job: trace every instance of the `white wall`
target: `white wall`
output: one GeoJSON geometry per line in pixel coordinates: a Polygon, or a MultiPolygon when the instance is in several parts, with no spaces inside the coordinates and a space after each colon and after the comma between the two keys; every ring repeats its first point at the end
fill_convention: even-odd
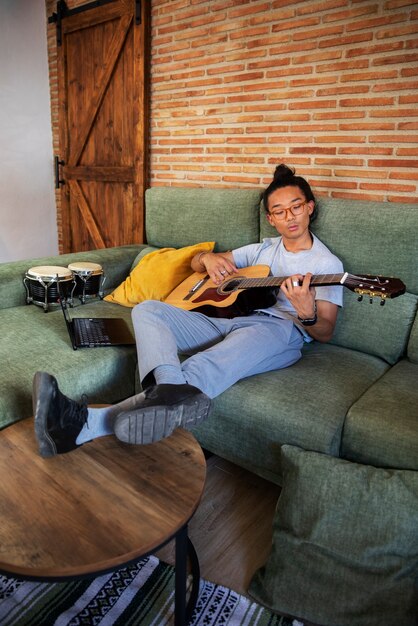
{"type": "Polygon", "coordinates": [[[58,253],[58,244],[54,190],[53,153],[49,95],[45,1],[41,0],[0,0],[0,262],[58,253]]]}

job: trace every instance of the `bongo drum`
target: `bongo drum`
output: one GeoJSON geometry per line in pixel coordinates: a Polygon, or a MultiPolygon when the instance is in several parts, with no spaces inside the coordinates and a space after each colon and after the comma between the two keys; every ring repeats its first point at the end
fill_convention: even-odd
{"type": "Polygon", "coordinates": [[[102,289],[105,278],[104,277],[102,266],[96,263],[86,262],[75,262],[68,265],[68,269],[73,273],[74,281],[74,285],[71,297],[78,296],[81,302],[84,304],[87,298],[97,297],[95,296],[103,297],[103,293],[102,289]]]}
{"type": "Polygon", "coordinates": [[[25,285],[27,294],[26,300],[28,304],[33,303],[44,308],[47,313],[50,304],[59,304],[60,298],[66,299],[71,292],[74,286],[73,274],[68,268],[59,266],[36,266],[27,270],[23,281],[25,285]]]}

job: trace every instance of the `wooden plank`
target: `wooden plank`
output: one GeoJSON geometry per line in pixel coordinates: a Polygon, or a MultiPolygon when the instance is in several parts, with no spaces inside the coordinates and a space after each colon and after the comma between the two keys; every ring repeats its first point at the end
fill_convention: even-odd
{"type": "Polygon", "coordinates": [[[66,166],[61,168],[66,180],[74,179],[76,180],[93,181],[91,180],[102,181],[125,182],[133,182],[135,173],[133,167],[105,166],[92,166],[66,166]]]}
{"type": "Polygon", "coordinates": [[[88,28],[112,20],[119,18],[122,13],[129,12],[129,8],[127,7],[125,2],[116,1],[113,3],[100,7],[98,12],[93,10],[89,10],[66,17],[62,22],[62,31],[64,35],[81,29],[88,28]]]}
{"type": "Polygon", "coordinates": [[[125,40],[133,15],[124,15],[121,18],[116,32],[109,46],[107,56],[103,64],[96,91],[92,95],[85,116],[83,125],[79,127],[77,137],[70,149],[70,153],[68,161],[68,165],[72,166],[77,165],[89,136],[100,106],[113,73],[115,65],[125,40]]]}
{"type": "Polygon", "coordinates": [[[76,199],[78,207],[82,216],[87,229],[97,249],[98,248],[106,248],[106,244],[101,234],[98,226],[80,186],[77,181],[72,180],[68,181],[71,192],[76,199]]]}

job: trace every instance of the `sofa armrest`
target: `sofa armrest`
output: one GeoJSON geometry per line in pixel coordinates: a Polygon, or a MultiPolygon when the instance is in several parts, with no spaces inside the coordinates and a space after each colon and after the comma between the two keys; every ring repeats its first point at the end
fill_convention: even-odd
{"type": "Polygon", "coordinates": [[[97,263],[101,265],[106,279],[104,286],[106,291],[112,290],[122,282],[130,272],[132,264],[138,253],[147,246],[143,244],[137,244],[75,253],[4,263],[0,264],[0,309],[9,308],[26,304],[26,290],[23,281],[27,271],[32,267],[53,265],[67,267],[69,263],[80,261],[97,263]]]}

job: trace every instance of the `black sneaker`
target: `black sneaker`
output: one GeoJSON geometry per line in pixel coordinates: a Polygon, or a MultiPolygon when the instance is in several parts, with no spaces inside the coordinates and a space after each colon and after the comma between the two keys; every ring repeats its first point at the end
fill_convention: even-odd
{"type": "Polygon", "coordinates": [[[204,420],[209,414],[211,406],[211,399],[196,387],[186,384],[179,385],[167,384],[161,384],[145,389],[144,398],[133,410],[122,412],[116,417],[114,427],[117,438],[123,442],[135,444],[147,444],[155,442],[169,436],[178,427],[189,428],[204,420]]]}
{"type": "Polygon", "coordinates": [[[48,457],[67,452],[79,447],[75,442],[87,419],[88,410],[86,405],[73,401],[60,392],[56,379],[51,375],[45,372],[36,372],[33,381],[33,406],[35,425],[35,432],[38,442],[40,456],[48,457]]]}

